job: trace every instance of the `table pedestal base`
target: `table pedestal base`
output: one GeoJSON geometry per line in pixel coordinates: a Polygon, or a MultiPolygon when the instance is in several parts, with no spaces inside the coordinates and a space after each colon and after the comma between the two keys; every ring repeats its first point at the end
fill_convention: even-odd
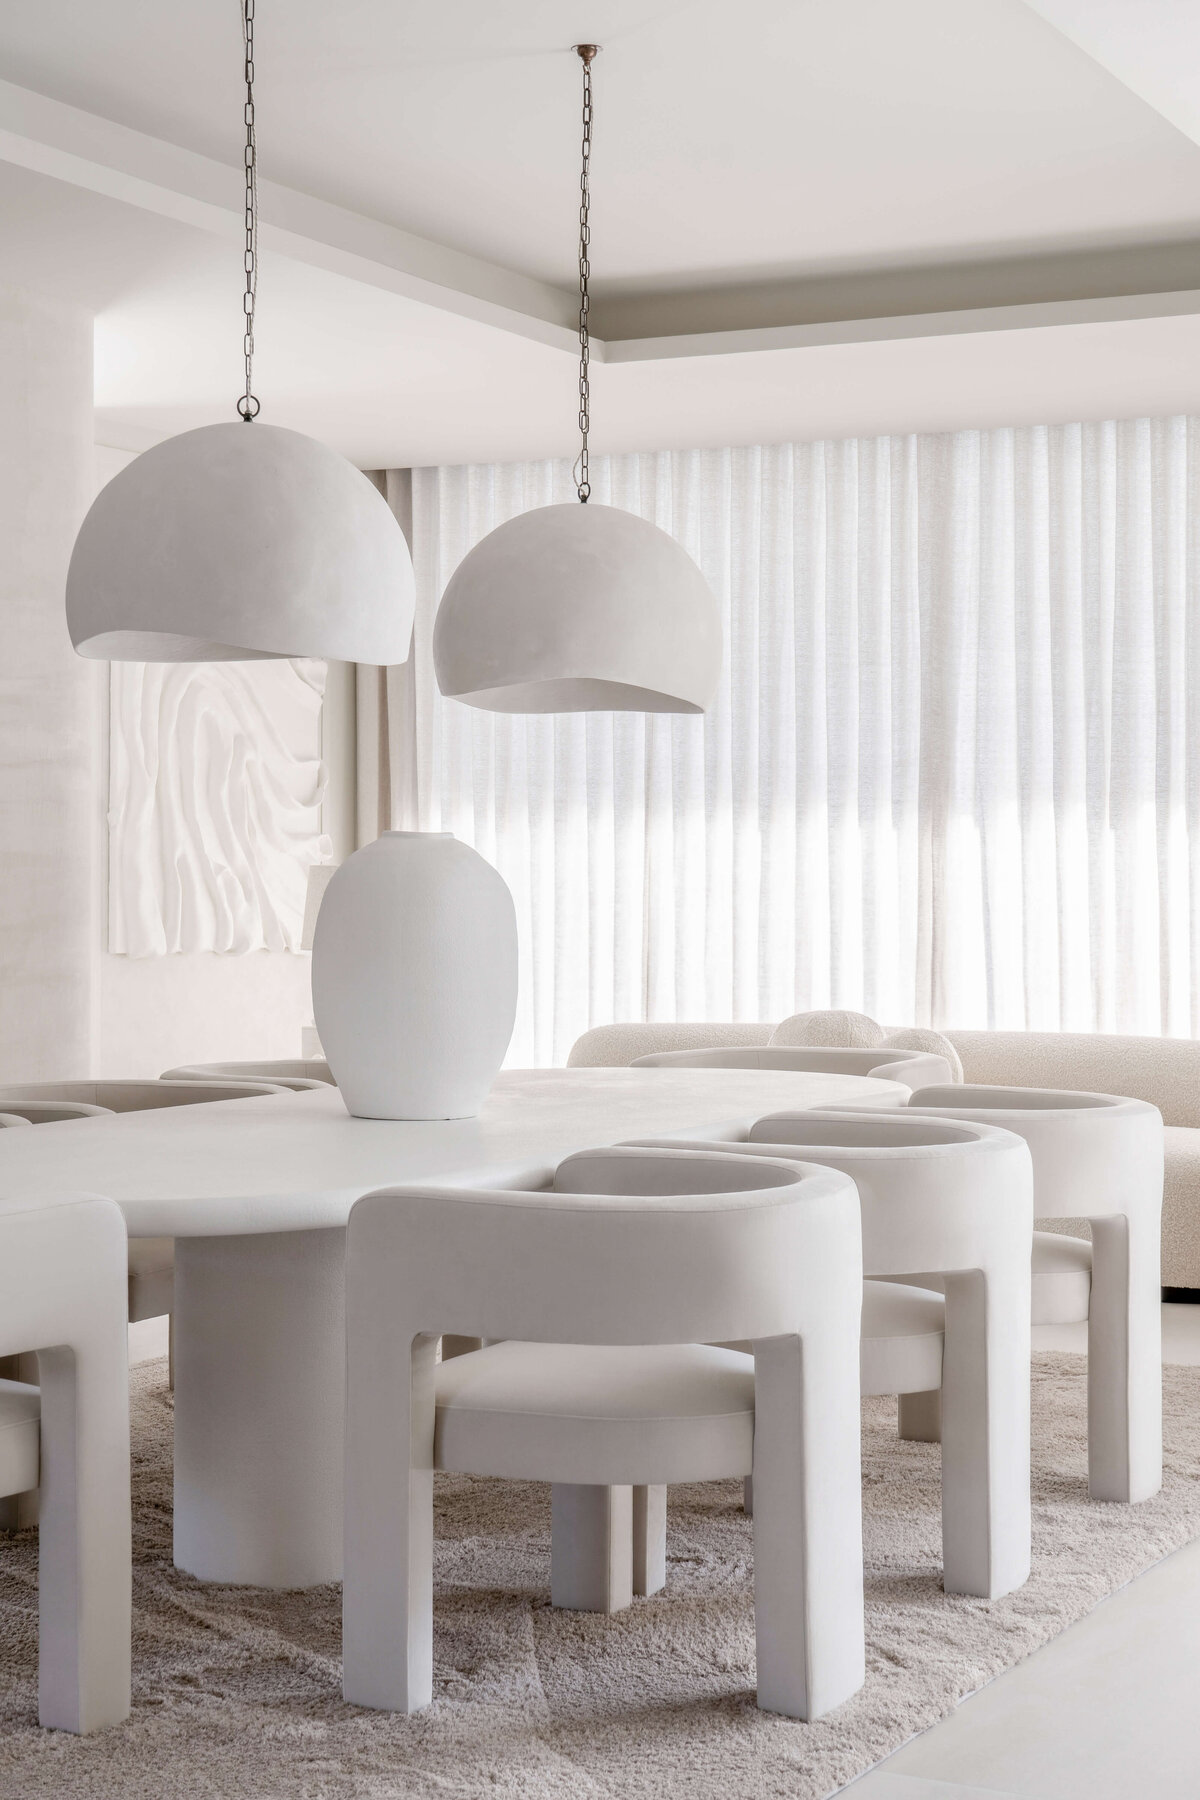
{"type": "Polygon", "coordinates": [[[342,1450],[344,1431],[344,1229],[226,1237],[177,1238],[175,1253],[175,1363],[174,1558],[176,1565],[204,1581],[299,1589],[340,1580],[342,1565],[342,1450]]]}

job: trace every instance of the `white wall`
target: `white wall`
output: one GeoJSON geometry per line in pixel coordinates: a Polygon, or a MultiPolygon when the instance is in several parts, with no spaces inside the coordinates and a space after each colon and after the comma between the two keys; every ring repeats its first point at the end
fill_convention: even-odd
{"type": "Polygon", "coordinates": [[[0,1080],[88,1074],[94,1023],[93,959],[96,934],[95,841],[91,824],[99,669],[76,657],[68,640],[63,605],[65,577],[74,536],[92,494],[92,323],[89,317],[0,288],[0,620],[4,626],[0,662],[0,1080]]]}

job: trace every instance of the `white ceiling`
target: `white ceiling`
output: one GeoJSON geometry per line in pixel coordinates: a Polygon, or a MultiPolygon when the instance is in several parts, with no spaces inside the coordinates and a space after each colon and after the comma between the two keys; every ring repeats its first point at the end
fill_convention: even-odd
{"type": "MultiPolygon", "coordinates": [[[[421,8],[374,0],[259,0],[257,73],[264,255],[258,385],[268,417],[322,434],[367,465],[563,453],[570,448],[575,403],[570,337],[578,142],[576,38],[600,40],[593,187],[596,447],[713,443],[1200,408],[1200,147],[1187,132],[1200,101],[1180,80],[1200,9],[1165,0],[877,0],[701,0],[448,0],[421,8]]],[[[239,34],[237,0],[0,0],[0,276],[97,313],[97,402],[106,439],[136,445],[227,412],[240,378],[239,34]]]]}

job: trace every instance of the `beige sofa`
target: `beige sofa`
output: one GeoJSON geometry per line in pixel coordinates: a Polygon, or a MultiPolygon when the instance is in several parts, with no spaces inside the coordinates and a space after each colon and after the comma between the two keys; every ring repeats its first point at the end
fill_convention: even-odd
{"type": "MultiPolygon", "coordinates": [[[[952,1031],[945,1033],[959,1054],[967,1082],[1015,1086],[1038,1086],[1126,1095],[1147,1101],[1159,1107],[1165,1123],[1166,1157],[1162,1251],[1162,1282],[1167,1288],[1200,1290],[1200,1041],[1096,1034],[952,1031]]],[[[617,1024],[593,1029],[577,1040],[568,1059],[569,1066],[626,1066],[639,1056],[666,1050],[721,1045],[765,1044],[776,1027],[768,1023],[617,1024]]]]}

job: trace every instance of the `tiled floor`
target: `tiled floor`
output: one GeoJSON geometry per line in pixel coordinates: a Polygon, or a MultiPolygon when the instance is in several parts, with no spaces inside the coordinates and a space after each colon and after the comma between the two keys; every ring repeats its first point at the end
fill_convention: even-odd
{"type": "MultiPolygon", "coordinates": [[[[843,1791],[852,1800],[1196,1800],[1200,1793],[1200,1545],[1198,1541],[1167,1558],[1043,1648],[965,1701],[954,1713],[843,1791]]],[[[1164,1360],[1200,1365],[1200,1306],[1164,1306],[1164,1360]]],[[[1035,1335],[1042,1348],[1084,1349],[1080,1327],[1041,1328],[1035,1335]]]]}

